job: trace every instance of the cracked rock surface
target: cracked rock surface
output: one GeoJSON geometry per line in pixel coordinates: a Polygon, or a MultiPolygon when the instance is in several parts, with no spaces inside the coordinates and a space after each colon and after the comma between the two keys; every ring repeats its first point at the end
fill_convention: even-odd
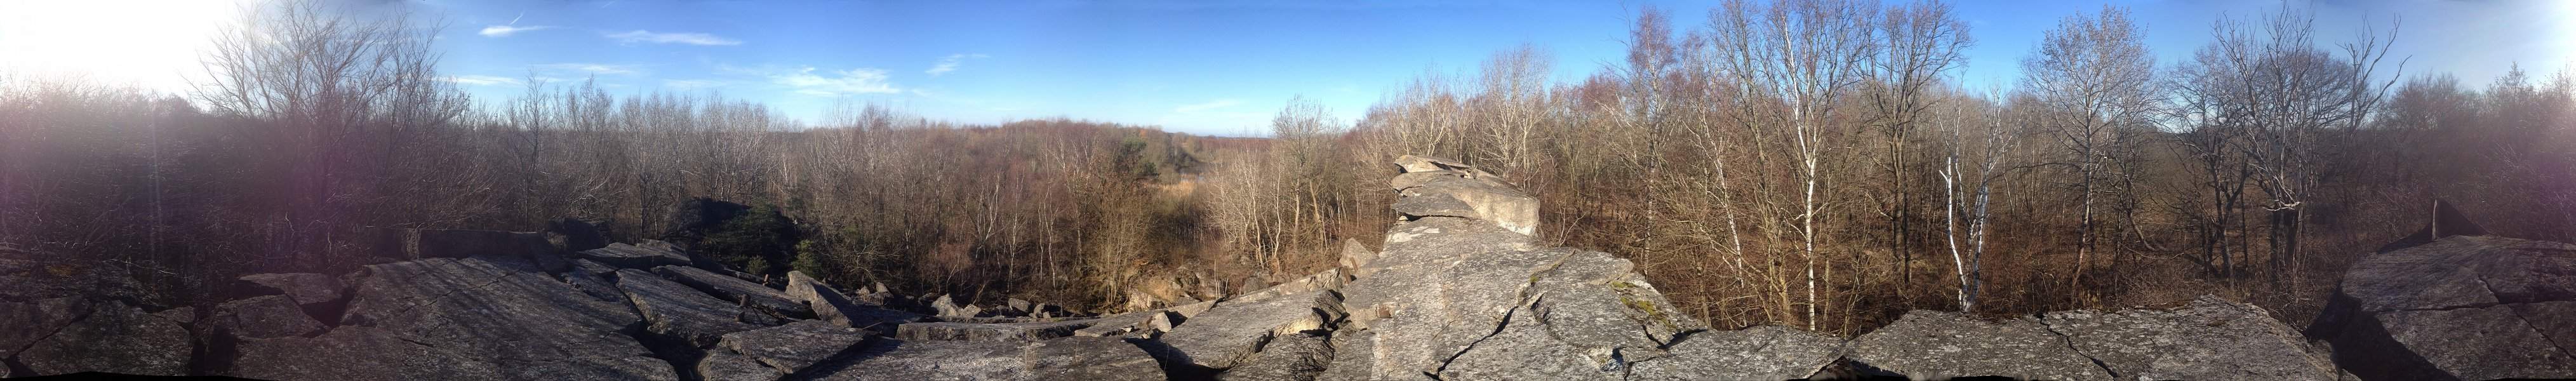
{"type": "Polygon", "coordinates": [[[2446,236],[2418,245],[2372,254],[2351,265],[2334,294],[2306,335],[2332,343],[2334,361],[2365,380],[2469,380],[2503,378],[2576,378],[2576,332],[2576,269],[2576,245],[2488,236],[2446,236]]]}

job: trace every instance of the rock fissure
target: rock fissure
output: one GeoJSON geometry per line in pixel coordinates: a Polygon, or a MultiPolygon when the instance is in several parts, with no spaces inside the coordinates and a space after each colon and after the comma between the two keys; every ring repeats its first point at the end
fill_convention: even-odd
{"type": "Polygon", "coordinates": [[[2073,336],[2058,330],[2055,323],[2050,322],[2046,314],[2032,316],[2045,331],[2057,336],[2061,344],[2065,346],[2070,352],[2083,357],[2115,379],[2119,379],[2123,377],[2122,373],[2095,356],[2086,352],[2083,348],[2076,345],[2073,336]]]}

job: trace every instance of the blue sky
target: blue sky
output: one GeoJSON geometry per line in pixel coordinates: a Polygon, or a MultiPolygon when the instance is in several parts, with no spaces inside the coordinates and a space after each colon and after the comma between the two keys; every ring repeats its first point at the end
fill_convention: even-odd
{"type": "MultiPolygon", "coordinates": [[[[446,53],[441,71],[486,102],[521,95],[531,77],[562,83],[593,77],[613,92],[709,92],[766,103],[791,117],[815,120],[840,99],[882,103],[932,118],[978,123],[1057,116],[1150,125],[1199,134],[1257,134],[1288,99],[1301,95],[1321,102],[1349,122],[1384,94],[1427,72],[1462,74],[1492,53],[1528,42],[1553,54],[1557,80],[1573,82],[1621,58],[1625,33],[1637,7],[1650,4],[1673,12],[1681,28],[1700,28],[1714,1],[1563,2],[1559,1],[1229,2],[1128,1],[976,2],[883,2],[354,0],[343,6],[362,11],[402,10],[445,21],[438,45],[446,53]]],[[[234,17],[221,2],[129,0],[62,2],[0,0],[0,71],[70,70],[154,88],[184,89],[204,33],[234,17]]],[[[2517,61],[2538,73],[2553,73],[2576,57],[2576,0],[2481,1],[2340,0],[2291,3],[2317,12],[2320,36],[2332,41],[2403,15],[2396,55],[2413,57],[2406,73],[2450,72],[2480,86],[2517,61]]],[[[2010,85],[2022,56],[2060,17],[2097,10],[2105,3],[2129,7],[2148,28],[2149,44],[2168,65],[2208,40],[2208,24],[2222,14],[2248,16],[2280,6],[2264,1],[2118,0],[2025,2],[1956,1],[1977,40],[1959,80],[1971,88],[2010,85]]]]}

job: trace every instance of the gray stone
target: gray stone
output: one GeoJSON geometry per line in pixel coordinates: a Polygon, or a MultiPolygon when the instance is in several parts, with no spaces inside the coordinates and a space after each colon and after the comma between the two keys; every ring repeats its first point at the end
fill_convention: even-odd
{"type": "Polygon", "coordinates": [[[285,295],[268,295],[227,302],[217,306],[212,317],[214,327],[235,337],[246,339],[259,339],[298,336],[309,336],[323,332],[326,328],[323,324],[310,316],[285,295]]]}
{"type": "Polygon", "coordinates": [[[346,287],[340,280],[329,275],[310,273],[286,273],[282,274],[256,274],[242,276],[238,278],[253,289],[252,295],[283,295],[289,298],[297,305],[308,306],[340,302],[344,300],[346,287]]]}
{"type": "MultiPolygon", "coordinates": [[[[2432,310],[2408,310],[2384,312],[2377,316],[2390,338],[2401,347],[2419,355],[2440,374],[2412,374],[2427,379],[2485,380],[2502,378],[2551,379],[2576,378],[2576,359],[2561,350],[2509,306],[2481,307],[2432,310]]],[[[2369,367],[2355,367],[2356,372],[2369,367]]]]}
{"type": "Polygon", "coordinates": [[[2203,296],[2182,307],[2168,310],[2139,309],[2103,311],[2085,310],[2046,313],[2040,319],[2052,331],[2063,335],[2077,351],[2099,362],[2120,379],[2239,380],[2333,380],[2336,371],[2327,358],[2309,348],[2296,332],[2256,306],[2230,302],[2211,296],[2203,296]]]}
{"type": "Polygon", "coordinates": [[[873,329],[882,332],[893,332],[898,325],[922,320],[921,315],[856,303],[847,298],[839,291],[800,272],[792,271],[788,275],[786,295],[805,303],[818,318],[848,327],[873,329]]]}
{"type": "Polygon", "coordinates": [[[2068,346],[2064,338],[2037,321],[2023,318],[1994,322],[1983,321],[1974,317],[1950,312],[1917,310],[1907,313],[1895,322],[1854,339],[1845,358],[1875,370],[1918,379],[1983,376],[1998,376],[2028,379],[2079,380],[2109,380],[2113,377],[2103,368],[2068,346]]]}
{"type": "Polygon", "coordinates": [[[1122,339],[1111,337],[1072,337],[1038,342],[1027,349],[1032,379],[1047,380],[1148,381],[1169,379],[1156,360],[1146,352],[1122,339]]]}
{"type": "Polygon", "coordinates": [[[1084,320],[1060,322],[1001,323],[926,322],[904,324],[898,327],[894,336],[899,339],[911,341],[1031,341],[1052,339],[1072,336],[1076,331],[1090,326],[1095,321],[1084,320]]]}
{"type": "Polygon", "coordinates": [[[837,381],[872,381],[877,380],[900,381],[953,381],[1024,380],[1036,379],[1031,371],[1031,360],[1025,349],[1028,343],[1014,342],[877,340],[869,342],[853,361],[830,364],[814,371],[814,380],[837,381]]]}
{"type": "Polygon", "coordinates": [[[1414,218],[1439,216],[1483,220],[1519,234],[1536,236],[1538,203],[1535,197],[1520,191],[1494,178],[1479,177],[1477,172],[1443,171],[1409,171],[1399,175],[1391,181],[1391,186],[1397,189],[1400,197],[1391,205],[1399,214],[1414,218]]]}
{"type": "Polygon", "coordinates": [[[80,297],[102,299],[140,300],[146,298],[141,285],[124,266],[83,257],[69,256],[19,248],[0,242],[0,301],[30,301],[66,297],[80,297]]]}
{"type": "Polygon", "coordinates": [[[1366,276],[1370,273],[1359,271],[1367,267],[1378,255],[1377,251],[1369,249],[1361,244],[1356,238],[1346,238],[1343,244],[1342,251],[1338,259],[1338,268],[1348,274],[1355,276],[1366,276]]]}
{"type": "Polygon", "coordinates": [[[1735,331],[1706,331],[1689,335],[1674,345],[1663,358],[1634,362],[1631,379],[1641,380],[1700,380],[1704,379],[1777,380],[1807,378],[1814,375],[1840,355],[1844,344],[1842,340],[1796,329],[1778,326],[1761,326],[1735,331]]]}
{"type": "Polygon", "coordinates": [[[1398,166],[1400,172],[1425,172],[1464,169],[1473,168],[1461,161],[1437,157],[1407,154],[1409,155],[1401,155],[1392,162],[1398,166]]]}
{"type": "Polygon", "coordinates": [[[936,312],[937,316],[944,318],[962,318],[975,317],[983,313],[983,309],[979,307],[970,305],[964,305],[954,302],[951,296],[944,294],[932,299],[930,306],[936,312]]]}
{"type": "Polygon", "coordinates": [[[867,331],[818,320],[806,320],[779,326],[725,334],[716,347],[753,359],[782,373],[792,374],[809,366],[826,360],[848,348],[866,341],[872,334],[867,331]]]}
{"type": "Polygon", "coordinates": [[[354,325],[382,329],[403,341],[421,344],[452,355],[488,363],[508,365],[501,370],[512,379],[676,379],[671,367],[623,332],[642,321],[633,307],[596,300],[543,273],[498,264],[479,258],[434,258],[368,266],[353,278],[353,295],[341,329],[354,325]]]}
{"type": "Polygon", "coordinates": [[[682,285],[630,268],[619,272],[618,288],[623,291],[646,323],[645,331],[682,340],[699,347],[713,345],[725,334],[755,329],[785,322],[763,314],[747,311],[736,304],[719,300],[682,285]]]}
{"type": "Polygon", "coordinates": [[[576,252],[575,257],[614,267],[640,269],[650,269],[667,265],[684,266],[690,264],[690,259],[677,248],[665,242],[648,240],[638,244],[614,243],[604,247],[576,252]]]}
{"type": "Polygon", "coordinates": [[[1087,337],[1110,337],[1122,335],[1142,329],[1157,315],[1168,313],[1168,311],[1155,310],[1149,311],[1112,315],[1091,319],[1091,326],[1072,331],[1074,336],[1087,337]]]}
{"type": "Polygon", "coordinates": [[[767,381],[776,380],[789,375],[732,350],[719,348],[710,350],[694,367],[703,380],[714,381],[767,381]]]}
{"type": "Polygon", "coordinates": [[[15,358],[33,375],[55,375],[84,372],[104,372],[136,375],[179,376],[187,374],[193,345],[188,331],[178,323],[146,313],[141,309],[118,301],[90,302],[92,309],[86,316],[59,329],[16,353],[15,358]]]}
{"type": "MultiPolygon", "coordinates": [[[[390,331],[362,326],[344,326],[313,338],[294,337],[246,340],[236,345],[239,355],[224,375],[247,378],[285,381],[328,380],[505,379],[502,365],[405,340],[390,331]]],[[[673,376],[658,379],[677,379],[673,376]]]]}
{"type": "Polygon", "coordinates": [[[2362,379],[2482,379],[2504,377],[2539,378],[2576,378],[2576,352],[2566,345],[2569,327],[2576,327],[2576,318],[2565,305],[2576,300],[2576,245],[2488,236],[2449,236],[2362,257],[2349,267],[2337,289],[2305,333],[2310,338],[2327,340],[2333,348],[2333,362],[2362,379]]]}
{"type": "Polygon", "coordinates": [[[678,266],[662,266],[654,269],[654,273],[692,287],[722,300],[744,304],[756,310],[784,320],[809,319],[814,317],[814,313],[800,301],[779,290],[769,288],[760,284],[692,267],[678,266]]]}
{"type": "Polygon", "coordinates": [[[1313,329],[1321,329],[1330,322],[1338,320],[1340,300],[1330,292],[1317,291],[1276,297],[1249,303],[1220,303],[1208,311],[1189,318],[1181,325],[1155,339],[1169,349],[1148,348],[1167,363],[1185,363],[1211,369],[1226,369],[1245,361],[1272,337],[1313,329]]]}
{"type": "Polygon", "coordinates": [[[1372,363],[1374,358],[1379,357],[1375,353],[1373,331],[1345,328],[1334,332],[1328,343],[1333,355],[1325,370],[1315,376],[1316,380],[1367,380],[1375,370],[1372,363]]]}
{"type": "Polygon", "coordinates": [[[0,358],[7,358],[64,327],[89,315],[92,309],[88,300],[78,297],[59,297],[25,302],[0,301],[0,326],[10,327],[0,330],[0,358]]]}
{"type": "Polygon", "coordinates": [[[1313,381],[1325,371],[1334,356],[1334,348],[1328,345],[1328,337],[1297,333],[1277,336],[1261,348],[1257,355],[1244,363],[1218,375],[1218,380],[1237,381],[1313,381]]]}

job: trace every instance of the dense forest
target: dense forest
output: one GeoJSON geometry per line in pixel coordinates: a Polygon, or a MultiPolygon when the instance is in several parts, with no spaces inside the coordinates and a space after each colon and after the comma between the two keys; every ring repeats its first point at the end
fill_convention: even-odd
{"type": "Polygon", "coordinates": [[[61,78],[0,75],[0,245],[67,261],[129,268],[171,305],[204,301],[238,273],[346,270],[367,262],[367,236],[387,227],[536,231],[565,218],[594,222],[620,240],[660,239],[683,227],[679,209],[700,197],[753,208],[692,242],[750,273],[806,272],[846,286],[882,283],[908,294],[944,292],[988,300],[1019,295],[1103,312],[1208,297],[1330,268],[1346,238],[1374,247],[1391,220],[1388,159],[1407,153],[1467,161],[1541,197],[1542,239],[1626,256],[1689,313],[1722,328],[1777,323],[1841,333],[1861,332],[1914,308],[1997,314],[2175,302],[2208,292],[2257,303],[2290,320],[2313,316],[2344,264],[2424,224],[2435,200],[2448,200],[2501,236],[2576,241],[2576,78],[2515,72],[2481,86],[2443,74],[2408,72],[2387,50],[2402,30],[2319,31],[2300,9],[2222,20],[2186,59],[2160,63],[2125,9],[2067,16],[2017,63],[2021,76],[2013,88],[1969,89],[1955,84],[1973,33],[1943,2],[1734,1],[1706,10],[1707,25],[1676,25],[1667,10],[1638,11],[1623,59],[1579,80],[1552,79],[1554,57],[1536,45],[1497,52],[1470,73],[1435,73],[1398,86],[1356,121],[1341,121],[1313,101],[1290,99],[1260,139],[1190,136],[1137,125],[1058,119],[975,125],[929,120],[883,106],[846,101],[827,117],[809,121],[712,93],[613,94],[592,83],[536,83],[512,99],[474,99],[439,77],[432,29],[402,19],[353,21],[306,2],[272,7],[220,40],[202,88],[183,97],[61,78]]]}

